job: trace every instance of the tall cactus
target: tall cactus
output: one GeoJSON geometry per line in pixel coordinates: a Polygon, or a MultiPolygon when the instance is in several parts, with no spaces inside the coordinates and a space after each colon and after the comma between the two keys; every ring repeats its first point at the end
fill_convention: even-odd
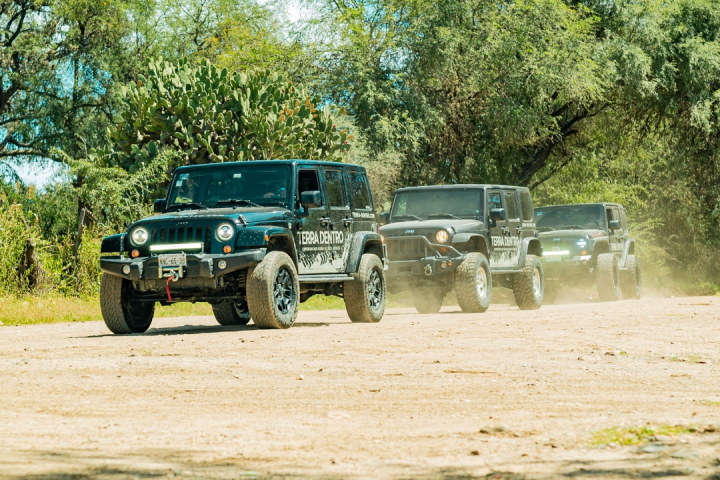
{"type": "Polygon", "coordinates": [[[195,66],[185,60],[175,63],[158,60],[148,64],[147,75],[140,75],[138,81],[122,90],[125,104],[120,122],[107,131],[113,146],[101,155],[104,164],[123,168],[132,172],[156,156],[161,146],[168,146],[182,153],[178,164],[193,164],[261,159],[288,159],[292,158],[338,160],[349,148],[350,135],[333,125],[331,106],[318,107],[302,88],[298,88],[278,74],[267,72],[230,73],[225,69],[219,69],[207,61],[195,66]]]}

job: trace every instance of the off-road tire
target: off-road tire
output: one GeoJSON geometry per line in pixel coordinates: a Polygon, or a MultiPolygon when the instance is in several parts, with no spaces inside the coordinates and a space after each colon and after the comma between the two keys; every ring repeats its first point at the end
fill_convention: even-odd
{"type": "Polygon", "coordinates": [[[246,301],[238,302],[229,301],[211,305],[215,318],[220,325],[226,326],[247,325],[251,319],[248,307],[246,301]]]}
{"type": "Polygon", "coordinates": [[[518,306],[521,310],[533,310],[538,309],[542,306],[544,297],[544,273],[541,262],[538,256],[527,254],[525,260],[525,264],[521,273],[514,275],[513,280],[513,291],[516,302],[518,306]]]}
{"type": "Polygon", "coordinates": [[[345,307],[351,321],[355,323],[377,323],[382,319],[387,301],[386,285],[384,275],[383,263],[378,256],[373,254],[363,254],[360,263],[357,273],[352,275],[356,280],[344,282],[343,286],[345,307]]]}
{"type": "Polygon", "coordinates": [[[415,309],[422,314],[427,314],[438,313],[442,306],[445,295],[444,291],[440,289],[431,289],[424,288],[420,289],[412,289],[412,296],[415,309]]]}
{"type": "Polygon", "coordinates": [[[622,270],[620,278],[622,295],[624,299],[639,299],[641,294],[641,272],[639,260],[635,255],[628,255],[626,261],[626,266],[627,270],[622,270]]]}
{"type": "Polygon", "coordinates": [[[101,280],[100,293],[100,300],[101,312],[106,325],[115,334],[143,333],[148,330],[154,316],[155,302],[139,302],[133,299],[133,289],[132,282],[121,277],[103,273],[101,280]]]}
{"type": "Polygon", "coordinates": [[[247,301],[250,315],[255,324],[262,329],[283,329],[291,327],[294,323],[298,313],[300,294],[299,282],[296,268],[291,258],[285,252],[275,251],[267,254],[260,263],[248,271],[247,280],[247,301]]]}
{"type": "Polygon", "coordinates": [[[616,256],[611,253],[599,254],[597,261],[596,278],[599,297],[601,301],[617,301],[620,297],[621,290],[620,287],[620,272],[616,256]]]}
{"type": "Polygon", "coordinates": [[[455,272],[454,285],[458,303],[464,313],[481,313],[486,311],[490,306],[492,294],[492,278],[489,263],[485,255],[481,253],[473,252],[467,254],[465,259],[460,265],[455,272]]]}

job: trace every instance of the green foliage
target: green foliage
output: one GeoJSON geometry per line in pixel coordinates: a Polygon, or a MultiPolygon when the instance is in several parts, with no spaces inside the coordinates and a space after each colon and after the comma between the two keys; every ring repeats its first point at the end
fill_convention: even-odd
{"type": "Polygon", "coordinates": [[[109,156],[108,164],[133,172],[156,157],[160,148],[171,147],[182,153],[182,158],[172,165],[263,159],[302,158],[336,160],[349,148],[348,142],[352,137],[345,131],[337,131],[331,107],[316,108],[310,97],[277,74],[266,72],[232,73],[204,61],[196,67],[184,60],[174,64],[161,60],[150,62],[146,75],[141,75],[136,83],[123,91],[126,101],[121,121],[108,132],[115,147],[109,156]]]}
{"type": "Polygon", "coordinates": [[[27,291],[28,277],[27,271],[24,275],[19,271],[27,240],[36,241],[40,238],[37,222],[23,210],[22,205],[8,202],[4,197],[0,203],[0,293],[27,291]]]}
{"type": "Polygon", "coordinates": [[[655,435],[664,435],[674,437],[677,435],[692,433],[691,427],[677,426],[661,425],[659,426],[621,427],[614,427],[594,432],[592,439],[592,444],[597,445],[604,445],[613,444],[620,446],[634,445],[647,442],[655,435]]]}

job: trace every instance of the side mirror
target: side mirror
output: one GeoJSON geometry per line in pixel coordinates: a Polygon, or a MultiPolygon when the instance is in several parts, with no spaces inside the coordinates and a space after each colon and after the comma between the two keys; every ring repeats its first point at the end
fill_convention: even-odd
{"type": "Polygon", "coordinates": [[[163,199],[158,199],[154,201],[154,212],[157,213],[162,213],[164,209],[165,205],[165,200],[163,199]]]}
{"type": "Polygon", "coordinates": [[[389,220],[390,216],[389,212],[384,212],[379,214],[379,221],[380,225],[385,225],[389,223],[389,220]]]}
{"type": "Polygon", "coordinates": [[[322,196],[320,191],[306,191],[301,193],[301,205],[305,208],[317,208],[322,206],[322,196]]]}
{"type": "Polygon", "coordinates": [[[490,212],[490,219],[493,223],[494,222],[498,220],[506,220],[506,212],[504,208],[493,208],[490,212]]]}
{"type": "Polygon", "coordinates": [[[610,230],[617,230],[621,229],[620,222],[619,220],[612,220],[609,222],[609,226],[610,230]]]}

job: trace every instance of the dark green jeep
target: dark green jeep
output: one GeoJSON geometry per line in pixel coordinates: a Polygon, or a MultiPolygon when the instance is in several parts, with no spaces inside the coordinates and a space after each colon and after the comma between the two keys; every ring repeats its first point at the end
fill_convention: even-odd
{"type": "Polygon", "coordinates": [[[176,169],[169,185],[167,199],[155,201],[155,215],[133,223],[126,232],[104,238],[101,251],[117,256],[102,256],[101,310],[107,326],[114,333],[144,332],[149,328],[157,301],[164,305],[181,301],[211,303],[216,320],[223,325],[245,325],[252,319],[259,328],[289,328],[296,320],[299,304],[316,294],[335,295],[344,298],[349,317],[354,322],[378,322],[383,317],[386,301],[383,248],[365,170],[359,166],[327,162],[294,160],[290,161],[255,161],[187,166],[176,169]]]}
{"type": "Polygon", "coordinates": [[[417,310],[421,313],[433,313],[440,310],[445,294],[454,289],[460,307],[465,312],[484,312],[490,305],[493,285],[512,289],[518,305],[521,309],[538,309],[543,303],[544,279],[540,257],[542,253],[540,242],[535,236],[536,232],[530,194],[528,188],[514,186],[469,184],[404,188],[397,190],[389,214],[381,214],[381,230],[388,253],[388,286],[391,292],[410,290],[417,310]]]}
{"type": "Polygon", "coordinates": [[[546,298],[551,302],[564,285],[591,285],[596,282],[600,300],[605,301],[619,300],[621,293],[624,298],[635,299],[639,298],[641,290],[641,274],[639,261],[635,254],[635,241],[630,235],[623,205],[608,203],[596,203],[539,207],[535,209],[535,217],[541,243],[544,251],[543,260],[546,276],[546,298]]]}

